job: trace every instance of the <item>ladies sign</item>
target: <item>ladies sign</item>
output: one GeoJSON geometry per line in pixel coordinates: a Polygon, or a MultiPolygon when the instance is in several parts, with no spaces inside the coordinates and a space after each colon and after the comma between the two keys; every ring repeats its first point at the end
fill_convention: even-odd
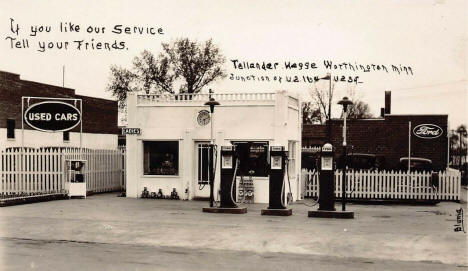
{"type": "Polygon", "coordinates": [[[74,106],[65,102],[55,101],[46,101],[34,104],[27,109],[24,114],[24,119],[28,125],[37,130],[51,132],[67,131],[72,129],[81,123],[81,112],[74,106]]]}

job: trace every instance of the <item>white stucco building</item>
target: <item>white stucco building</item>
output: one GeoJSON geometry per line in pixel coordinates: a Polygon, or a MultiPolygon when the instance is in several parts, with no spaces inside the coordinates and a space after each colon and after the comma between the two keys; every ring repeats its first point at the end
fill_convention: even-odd
{"type": "MultiPolygon", "coordinates": [[[[203,185],[206,181],[206,159],[204,160],[204,146],[210,142],[210,123],[206,119],[206,112],[200,112],[209,109],[203,104],[209,100],[209,94],[168,94],[142,95],[130,94],[127,101],[128,109],[128,128],[141,128],[141,135],[126,135],[127,149],[126,191],[127,197],[140,197],[145,186],[149,192],[157,192],[160,188],[166,196],[175,188],[183,200],[209,196],[209,185],[203,185]]],[[[215,108],[214,119],[214,138],[218,148],[218,157],[220,146],[247,142],[251,143],[252,168],[255,172],[253,177],[255,202],[267,203],[269,183],[267,165],[261,163],[268,160],[268,153],[255,151],[270,146],[283,146],[287,149],[289,157],[289,175],[294,201],[301,195],[300,177],[301,119],[300,102],[296,96],[281,91],[276,93],[216,93],[211,96],[221,104],[215,108]]],[[[215,181],[215,192],[219,189],[220,162],[218,158],[215,181]]]]}

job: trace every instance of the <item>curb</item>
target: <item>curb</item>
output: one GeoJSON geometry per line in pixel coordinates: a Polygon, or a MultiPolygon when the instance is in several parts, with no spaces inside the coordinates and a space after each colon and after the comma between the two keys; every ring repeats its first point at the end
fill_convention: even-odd
{"type": "Polygon", "coordinates": [[[4,207],[16,205],[26,204],[38,202],[42,202],[54,200],[59,200],[68,199],[68,198],[67,194],[47,194],[43,195],[37,195],[21,197],[4,199],[0,199],[0,207],[4,207]]]}

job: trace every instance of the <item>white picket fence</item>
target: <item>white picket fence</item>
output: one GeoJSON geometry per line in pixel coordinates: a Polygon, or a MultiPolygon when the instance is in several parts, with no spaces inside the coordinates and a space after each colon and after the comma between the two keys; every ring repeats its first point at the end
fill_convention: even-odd
{"type": "MultiPolygon", "coordinates": [[[[450,170],[443,172],[439,172],[439,180],[437,186],[431,185],[431,173],[427,173],[392,171],[353,171],[349,170],[346,174],[346,196],[350,199],[381,199],[404,200],[437,200],[456,201],[460,200],[461,194],[461,176],[459,171],[450,170]]],[[[319,197],[319,173],[315,171],[311,171],[302,169],[302,180],[305,185],[305,197],[319,197]]],[[[334,179],[335,185],[335,198],[341,198],[342,194],[342,171],[336,170],[334,179]]]]}
{"type": "Polygon", "coordinates": [[[25,193],[29,194],[40,193],[66,193],[65,188],[66,175],[65,162],[68,159],[82,159],[87,160],[84,176],[87,184],[87,192],[101,192],[120,191],[125,187],[124,172],[124,165],[125,153],[119,150],[97,150],[83,149],[80,153],[79,149],[38,149],[26,148],[23,150],[19,149],[5,150],[0,153],[0,194],[18,194],[25,193]]]}

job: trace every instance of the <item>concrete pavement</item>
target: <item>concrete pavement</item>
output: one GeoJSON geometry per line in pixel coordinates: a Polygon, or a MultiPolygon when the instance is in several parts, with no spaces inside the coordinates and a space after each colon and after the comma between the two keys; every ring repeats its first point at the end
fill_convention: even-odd
{"type": "Polygon", "coordinates": [[[463,266],[429,262],[422,262],[357,258],[352,258],[284,253],[258,253],[250,251],[238,251],[214,249],[152,246],[113,244],[91,243],[59,241],[13,239],[0,239],[0,245],[9,252],[5,252],[8,259],[3,266],[5,270],[143,270],[197,270],[204,271],[227,270],[256,270],[260,271],[307,270],[328,270],[332,271],[341,270],[353,271],[366,270],[396,270],[421,271],[464,270],[463,266]]]}
{"type": "MultiPolygon", "coordinates": [[[[456,209],[463,207],[466,213],[466,200],[460,203],[443,202],[435,206],[365,205],[349,204],[347,209],[355,211],[356,219],[350,220],[307,218],[307,211],[318,208],[299,203],[292,205],[293,215],[289,217],[269,217],[260,215],[260,211],[266,204],[248,204],[248,213],[240,215],[202,213],[201,208],[207,206],[208,202],[120,198],[115,194],[101,194],[82,199],[63,200],[0,208],[0,244],[3,248],[0,256],[5,268],[19,269],[14,260],[20,258],[12,249],[18,249],[28,255],[29,263],[36,261],[35,268],[43,267],[48,261],[32,250],[36,243],[44,245],[44,255],[61,259],[60,252],[66,255],[81,247],[81,254],[98,253],[112,247],[115,253],[106,253],[114,256],[96,261],[102,267],[124,258],[118,251],[128,252],[129,261],[140,267],[134,270],[151,270],[152,265],[144,267],[141,263],[159,259],[145,256],[138,257],[138,251],[146,249],[165,256],[160,260],[167,263],[172,260],[179,264],[166,265],[167,269],[183,268],[184,264],[176,259],[190,256],[194,265],[205,266],[210,258],[226,263],[233,263],[239,257],[250,263],[269,263],[274,261],[265,260],[281,253],[285,263],[293,260],[299,271],[309,263],[327,266],[327,259],[335,264],[330,267],[354,267],[358,270],[367,269],[392,270],[394,265],[400,270],[406,266],[411,270],[416,266],[422,270],[464,269],[468,266],[466,234],[453,231],[456,220],[456,209]],[[174,249],[178,258],[165,255],[164,248],[174,249]],[[201,251],[207,251],[204,256],[196,257],[201,251]],[[39,257],[44,264],[38,266],[39,257]]],[[[228,270],[238,270],[227,265],[222,268],[228,270]]],[[[103,269],[96,265],[90,269],[103,269]]],[[[85,262],[94,257],[83,258],[85,262]]],[[[212,270],[207,267],[198,270],[212,270]]],[[[81,262],[75,259],[69,262],[81,262]]]]}

